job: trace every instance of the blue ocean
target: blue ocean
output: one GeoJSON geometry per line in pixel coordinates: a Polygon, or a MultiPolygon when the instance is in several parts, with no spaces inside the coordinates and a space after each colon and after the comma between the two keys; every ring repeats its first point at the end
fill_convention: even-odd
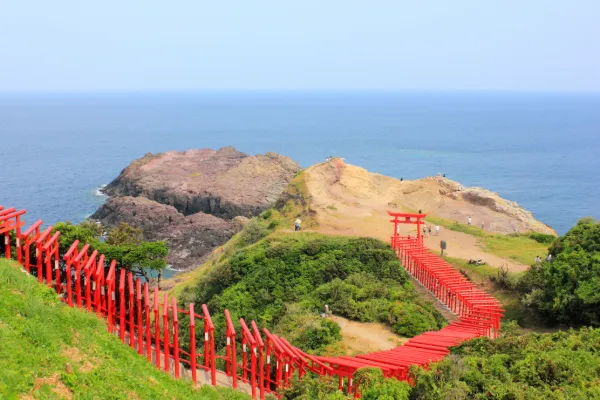
{"type": "Polygon", "coordinates": [[[600,217],[600,94],[538,93],[369,93],[340,92],[334,93],[239,93],[211,93],[0,94],[0,204],[28,209],[28,222],[42,218],[48,223],[64,220],[79,222],[94,212],[104,199],[97,189],[113,180],[127,164],[146,153],[195,148],[217,148],[230,145],[251,154],[273,151],[289,156],[306,168],[330,155],[344,157],[348,162],[385,175],[410,179],[445,173],[447,177],[469,186],[481,186],[497,192],[503,197],[517,202],[560,233],[564,233],[580,218],[586,216],[600,217]]]}

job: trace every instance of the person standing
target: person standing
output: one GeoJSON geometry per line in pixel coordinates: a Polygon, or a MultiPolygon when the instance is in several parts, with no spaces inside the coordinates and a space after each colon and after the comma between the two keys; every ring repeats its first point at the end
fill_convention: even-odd
{"type": "Polygon", "coordinates": [[[297,218],[295,221],[295,231],[300,231],[301,227],[301,222],[300,218],[297,218]]]}
{"type": "Polygon", "coordinates": [[[430,225],[428,227],[428,236],[431,237],[432,235],[432,229],[430,225]]]}
{"type": "Polygon", "coordinates": [[[552,255],[550,254],[548,254],[547,259],[548,262],[551,262],[552,260],[552,255]]]}
{"type": "Polygon", "coordinates": [[[436,225],[435,228],[437,237],[438,235],[439,237],[439,233],[440,229],[439,225],[436,225]]]}
{"type": "Polygon", "coordinates": [[[472,219],[470,215],[468,218],[468,225],[471,226],[472,224],[472,219]]]}
{"type": "Polygon", "coordinates": [[[427,230],[426,232],[426,228],[424,225],[422,229],[423,231],[423,236],[426,237],[427,235],[426,234],[427,230]]]}

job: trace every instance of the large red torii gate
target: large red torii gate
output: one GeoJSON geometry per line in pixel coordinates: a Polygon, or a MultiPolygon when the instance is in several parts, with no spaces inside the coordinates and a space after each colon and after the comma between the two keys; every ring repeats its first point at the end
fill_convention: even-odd
{"type": "Polygon", "coordinates": [[[395,219],[390,220],[390,222],[394,223],[394,234],[392,237],[398,236],[398,226],[401,224],[413,224],[417,225],[417,238],[419,243],[422,243],[423,237],[421,234],[421,226],[424,225],[424,218],[428,215],[423,213],[397,213],[388,211],[388,214],[395,219]]]}

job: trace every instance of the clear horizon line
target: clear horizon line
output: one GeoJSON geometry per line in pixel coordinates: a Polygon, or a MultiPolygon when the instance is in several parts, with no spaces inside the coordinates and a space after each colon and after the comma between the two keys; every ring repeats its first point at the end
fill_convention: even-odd
{"type": "Polygon", "coordinates": [[[243,89],[150,89],[105,89],[53,90],[0,90],[0,95],[52,94],[199,94],[203,93],[210,94],[226,94],[235,93],[262,94],[293,93],[321,93],[325,94],[329,93],[333,94],[338,93],[390,94],[431,93],[479,93],[534,94],[600,94],[600,89],[587,90],[565,89],[496,89],[492,88],[486,89],[352,89],[354,88],[344,89],[337,88],[329,89],[300,89],[296,88],[282,89],[243,89]]]}

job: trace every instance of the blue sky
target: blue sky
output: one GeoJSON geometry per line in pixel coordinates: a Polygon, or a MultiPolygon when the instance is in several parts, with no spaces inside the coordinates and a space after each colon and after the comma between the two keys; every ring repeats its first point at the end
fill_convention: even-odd
{"type": "Polygon", "coordinates": [[[0,91],[279,90],[503,90],[532,91],[600,91],[600,0],[504,0],[346,1],[329,0],[277,1],[85,0],[0,0],[0,91]]]}

